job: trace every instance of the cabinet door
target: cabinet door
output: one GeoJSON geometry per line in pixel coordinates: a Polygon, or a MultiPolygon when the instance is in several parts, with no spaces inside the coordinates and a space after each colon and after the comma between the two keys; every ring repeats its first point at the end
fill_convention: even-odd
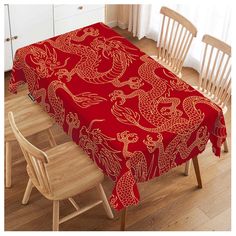
{"type": "Polygon", "coordinates": [[[53,5],[27,5],[21,4],[23,5],[9,5],[10,18],[11,30],[12,37],[16,37],[18,39],[13,39],[12,42],[13,56],[16,50],[21,47],[49,38],[53,36],[53,5]]]}
{"type": "Polygon", "coordinates": [[[98,9],[104,8],[106,7],[102,4],[93,4],[89,5],[77,4],[78,5],[72,4],[63,4],[59,5],[55,4],[54,7],[54,20],[56,21],[64,19],[72,16],[85,14],[90,11],[98,9]]]}
{"type": "Polygon", "coordinates": [[[9,20],[8,9],[8,5],[5,5],[4,8],[4,71],[6,71],[11,70],[12,66],[12,59],[11,42],[10,37],[11,37],[10,33],[9,20]]]}
{"type": "Polygon", "coordinates": [[[95,23],[100,22],[104,22],[105,16],[105,9],[104,5],[100,4],[101,5],[71,5],[67,6],[67,5],[54,6],[55,31],[55,35],[63,34],[63,33],[77,29],[95,23]]]}

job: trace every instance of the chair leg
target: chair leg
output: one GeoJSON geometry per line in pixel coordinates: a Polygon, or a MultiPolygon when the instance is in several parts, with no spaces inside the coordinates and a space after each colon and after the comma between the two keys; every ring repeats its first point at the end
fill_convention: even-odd
{"type": "Polygon", "coordinates": [[[126,220],[127,208],[126,207],[122,210],[121,215],[121,222],[120,229],[121,231],[125,231],[126,224],[126,220]]]}
{"type": "Polygon", "coordinates": [[[199,165],[197,157],[193,158],[192,159],[194,168],[198,184],[198,188],[202,188],[201,174],[200,173],[199,165]]]}
{"type": "Polygon", "coordinates": [[[30,197],[33,186],[34,186],[31,180],[29,178],[25,192],[23,197],[22,204],[27,204],[29,200],[29,196],[30,197]]]}
{"type": "Polygon", "coordinates": [[[113,219],[114,217],[114,216],[111,209],[107,199],[105,193],[101,184],[99,182],[99,185],[97,185],[97,191],[98,191],[103,202],[103,205],[105,210],[108,217],[108,218],[113,219]]]}
{"type": "Polygon", "coordinates": [[[224,152],[228,153],[226,152],[230,151],[228,149],[228,145],[227,138],[224,143],[224,152]]]}
{"type": "Polygon", "coordinates": [[[9,188],[11,187],[12,181],[12,157],[11,142],[5,142],[5,149],[6,153],[5,160],[5,171],[6,177],[5,175],[6,183],[6,187],[9,188]]]}
{"type": "Polygon", "coordinates": [[[188,176],[189,176],[191,168],[191,160],[190,160],[186,162],[185,167],[185,175],[188,176]]]}
{"type": "Polygon", "coordinates": [[[53,231],[59,231],[59,200],[54,200],[53,203],[53,231]]]}
{"type": "Polygon", "coordinates": [[[48,135],[49,143],[51,147],[55,147],[57,145],[51,130],[51,129],[50,127],[47,131],[48,135]]]}

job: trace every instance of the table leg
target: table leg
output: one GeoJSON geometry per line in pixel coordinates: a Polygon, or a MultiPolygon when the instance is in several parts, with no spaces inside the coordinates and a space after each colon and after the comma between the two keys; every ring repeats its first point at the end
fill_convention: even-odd
{"type": "Polygon", "coordinates": [[[126,207],[122,210],[121,215],[121,220],[120,229],[121,231],[125,231],[126,217],[127,210],[126,207]]]}
{"type": "Polygon", "coordinates": [[[193,158],[192,159],[194,168],[198,184],[198,188],[202,188],[201,174],[200,173],[199,165],[197,157],[193,158]]]}
{"type": "Polygon", "coordinates": [[[227,138],[224,143],[224,152],[228,153],[226,152],[230,151],[228,149],[228,145],[227,138]]]}
{"type": "Polygon", "coordinates": [[[185,175],[188,176],[189,176],[191,167],[191,159],[185,163],[185,175]]]}

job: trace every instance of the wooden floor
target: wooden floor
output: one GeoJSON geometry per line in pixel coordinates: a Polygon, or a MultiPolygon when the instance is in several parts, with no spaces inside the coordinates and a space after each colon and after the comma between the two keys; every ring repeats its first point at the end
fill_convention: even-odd
{"type": "MultiPolygon", "coordinates": [[[[203,189],[197,189],[197,184],[193,169],[188,177],[183,175],[184,170],[184,166],[180,166],[172,170],[165,175],[139,185],[141,200],[138,206],[128,208],[127,219],[127,230],[134,231],[142,231],[146,230],[161,231],[196,231],[207,230],[214,231],[231,229],[231,119],[231,109],[230,109],[225,118],[228,130],[229,153],[223,153],[220,159],[214,156],[212,152],[210,142],[206,149],[199,157],[201,171],[203,183],[203,189]]],[[[13,167],[13,186],[9,189],[5,189],[5,230],[16,230],[20,231],[29,230],[51,230],[52,224],[52,203],[44,198],[34,189],[33,189],[29,204],[25,206],[20,205],[27,182],[27,175],[25,169],[25,162],[20,162],[13,167]]],[[[61,225],[59,230],[70,231],[76,231],[119,230],[120,218],[120,212],[114,212],[115,220],[109,220],[106,216],[101,204],[87,212],[61,225]]],[[[131,34],[124,30],[115,29],[143,51],[150,55],[155,53],[155,42],[148,39],[137,40],[132,38],[131,34]]],[[[197,83],[197,73],[193,70],[189,68],[183,68],[183,79],[193,85],[197,83]]],[[[47,148],[46,134],[41,133],[30,138],[30,140],[40,148],[47,148]]],[[[90,191],[81,195],[76,198],[79,204],[85,204],[97,198],[95,191],[90,191]]],[[[56,125],[53,130],[58,145],[70,139],[56,125]]],[[[66,214],[73,210],[69,202],[65,201],[61,203],[60,214],[66,214]]],[[[13,159],[17,161],[22,159],[22,154],[17,143],[15,143],[13,148],[13,159]]],[[[113,184],[107,177],[103,184],[107,197],[111,194],[113,184]]],[[[12,97],[7,90],[9,79],[9,73],[5,74],[5,99],[8,100],[12,97]]],[[[20,90],[25,93],[26,87],[24,87],[20,90]]]]}

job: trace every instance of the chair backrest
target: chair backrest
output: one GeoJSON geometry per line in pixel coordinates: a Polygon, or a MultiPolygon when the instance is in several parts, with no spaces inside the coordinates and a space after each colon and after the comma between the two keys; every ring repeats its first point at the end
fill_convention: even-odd
{"type": "Polygon", "coordinates": [[[8,115],[9,122],[13,132],[20,146],[26,160],[30,173],[30,178],[32,178],[32,181],[37,189],[42,192],[49,194],[51,191],[50,185],[45,165],[48,162],[46,153],[45,153],[33,145],[27,140],[26,140],[17,127],[15,123],[14,117],[12,112],[9,112],[8,115]]]}
{"type": "Polygon", "coordinates": [[[179,74],[181,72],[183,64],[185,60],[191,44],[193,39],[197,34],[197,30],[195,26],[188,20],[184,17],[178,13],[166,7],[162,7],[159,13],[163,14],[163,18],[162,22],[161,31],[157,46],[158,51],[157,54],[157,58],[167,64],[175,74],[179,74]]]}
{"type": "Polygon", "coordinates": [[[205,44],[204,54],[203,56],[199,78],[199,85],[198,89],[203,92],[208,94],[215,102],[223,108],[227,103],[231,95],[231,75],[230,77],[231,69],[231,47],[227,44],[220,40],[209,35],[204,35],[202,40],[205,44]]]}

